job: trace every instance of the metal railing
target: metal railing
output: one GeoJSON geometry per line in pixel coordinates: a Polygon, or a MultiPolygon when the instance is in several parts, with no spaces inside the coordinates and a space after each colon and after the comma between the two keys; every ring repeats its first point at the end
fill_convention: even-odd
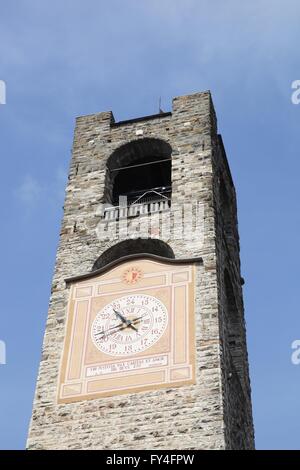
{"type": "Polygon", "coordinates": [[[105,221],[114,221],[122,219],[131,218],[143,215],[148,215],[153,213],[169,211],[171,204],[171,192],[169,188],[162,188],[168,191],[159,192],[154,188],[141,194],[135,199],[132,198],[132,193],[129,201],[127,198],[127,205],[117,206],[110,206],[105,208],[102,214],[102,219],[105,221]]]}

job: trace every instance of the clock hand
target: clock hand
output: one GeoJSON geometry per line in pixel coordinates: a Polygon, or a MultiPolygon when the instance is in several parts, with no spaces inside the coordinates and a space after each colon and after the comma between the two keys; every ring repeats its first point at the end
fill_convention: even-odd
{"type": "Polygon", "coordinates": [[[130,320],[127,320],[126,324],[120,323],[119,324],[109,328],[106,330],[95,333],[95,336],[100,335],[102,335],[102,337],[106,336],[108,334],[114,334],[114,331],[111,330],[122,330],[128,328],[126,327],[130,327],[136,331],[139,331],[133,326],[135,325],[132,325],[130,320]]]}
{"type": "Polygon", "coordinates": [[[114,309],[113,310],[114,312],[118,318],[120,318],[123,323],[128,324],[128,321],[130,320],[128,320],[120,313],[114,309]]]}
{"type": "Polygon", "coordinates": [[[144,316],[148,314],[148,313],[145,314],[139,317],[134,318],[132,321],[127,319],[122,315],[114,309],[113,309],[115,313],[122,321],[123,322],[119,324],[109,328],[107,330],[98,332],[94,335],[96,336],[101,334],[103,338],[105,336],[108,334],[113,334],[115,329],[121,330],[126,328],[129,327],[137,332],[139,331],[137,329],[132,323],[138,320],[144,316]],[[124,325],[125,322],[125,327],[124,325]]]}
{"type": "Polygon", "coordinates": [[[147,312],[142,315],[133,319],[132,322],[134,322],[142,318],[147,315],[149,315],[149,313],[147,312]]]}
{"type": "Polygon", "coordinates": [[[127,326],[136,331],[137,332],[138,332],[137,328],[132,324],[132,321],[130,321],[130,322],[127,326]]]}
{"type": "Polygon", "coordinates": [[[132,325],[132,321],[131,321],[127,319],[119,312],[114,309],[113,308],[115,315],[116,313],[116,316],[120,318],[122,322],[126,324],[129,327],[137,332],[138,331],[137,328],[136,329],[134,325],[132,325]]]}
{"type": "Polygon", "coordinates": [[[127,326],[124,327],[123,323],[119,323],[121,324],[116,325],[113,327],[108,328],[107,330],[101,331],[96,333],[95,335],[100,335],[101,333],[104,337],[106,334],[106,333],[117,328],[122,329],[126,328],[127,326]],[[119,328],[122,327],[124,328],[119,328]]]}

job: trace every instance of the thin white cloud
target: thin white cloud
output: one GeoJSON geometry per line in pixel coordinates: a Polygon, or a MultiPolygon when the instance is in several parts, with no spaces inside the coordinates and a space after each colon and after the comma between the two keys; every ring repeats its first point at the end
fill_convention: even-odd
{"type": "Polygon", "coordinates": [[[38,181],[34,177],[30,175],[26,175],[20,185],[15,191],[15,194],[19,202],[28,208],[36,205],[40,199],[42,194],[42,187],[38,181]]]}
{"type": "Polygon", "coordinates": [[[43,205],[54,203],[56,208],[58,202],[63,203],[65,187],[67,179],[67,174],[66,170],[59,166],[54,174],[51,181],[43,182],[28,174],[24,176],[18,187],[14,189],[14,194],[18,204],[22,206],[25,210],[31,211],[36,208],[41,201],[43,205]]]}

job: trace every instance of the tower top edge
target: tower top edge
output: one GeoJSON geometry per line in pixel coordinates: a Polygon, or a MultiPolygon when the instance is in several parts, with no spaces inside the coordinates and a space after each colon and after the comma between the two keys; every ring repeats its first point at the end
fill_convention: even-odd
{"type": "Polygon", "coordinates": [[[170,111],[157,113],[155,114],[140,116],[124,120],[116,121],[112,111],[106,111],[100,112],[77,116],[76,119],[77,122],[83,120],[98,118],[106,119],[110,121],[112,127],[116,127],[121,125],[150,120],[168,117],[172,117],[173,112],[177,109],[178,102],[182,101],[185,102],[189,100],[200,100],[206,97],[210,98],[212,101],[210,89],[205,91],[197,92],[189,94],[174,96],[172,100],[172,110],[170,111]]]}

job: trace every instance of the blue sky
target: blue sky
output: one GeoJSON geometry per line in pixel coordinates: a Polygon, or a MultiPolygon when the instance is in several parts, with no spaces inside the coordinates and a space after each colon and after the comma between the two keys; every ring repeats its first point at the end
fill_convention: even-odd
{"type": "Polygon", "coordinates": [[[64,195],[75,116],[112,109],[117,120],[157,113],[159,95],[165,111],[171,110],[171,97],[208,89],[212,91],[219,123],[238,194],[242,265],[242,273],[246,281],[244,288],[257,449],[300,449],[300,367],[291,363],[291,342],[300,338],[299,293],[299,192],[300,107],[291,103],[291,82],[299,78],[300,6],[299,0],[254,0],[247,2],[236,0],[85,0],[2,0],[0,8],[0,77],[7,85],[7,104],[0,107],[1,171],[1,292],[0,338],[7,344],[7,365],[0,365],[0,449],[24,449],[31,409],[45,323],[64,195]]]}

